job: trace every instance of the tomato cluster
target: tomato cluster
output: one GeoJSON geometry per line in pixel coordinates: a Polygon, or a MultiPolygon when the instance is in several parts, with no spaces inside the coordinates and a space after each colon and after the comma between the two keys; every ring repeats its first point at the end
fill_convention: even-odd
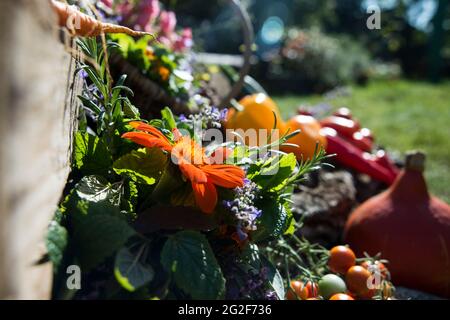
{"type": "Polygon", "coordinates": [[[394,288],[390,280],[389,272],[384,263],[376,259],[368,257],[361,259],[357,259],[354,253],[349,247],[340,245],[332,248],[329,252],[328,266],[329,272],[321,277],[317,282],[310,279],[306,281],[298,280],[292,280],[286,296],[287,300],[315,300],[324,299],[335,300],[376,299],[391,299],[393,296],[394,288]]]}

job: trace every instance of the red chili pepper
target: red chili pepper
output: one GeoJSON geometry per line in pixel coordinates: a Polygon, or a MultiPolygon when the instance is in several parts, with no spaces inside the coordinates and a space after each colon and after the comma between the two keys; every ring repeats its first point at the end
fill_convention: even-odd
{"type": "Polygon", "coordinates": [[[361,128],[359,131],[363,136],[373,142],[374,140],[374,138],[370,129],[366,128],[361,128]]]}
{"type": "Polygon", "coordinates": [[[372,159],[370,154],[364,152],[342,138],[338,136],[336,130],[328,128],[323,128],[320,132],[327,137],[328,142],[326,151],[330,154],[336,154],[336,160],[342,164],[356,170],[357,171],[368,175],[374,179],[381,181],[389,185],[395,180],[395,175],[372,159]]]}
{"type": "Polygon", "coordinates": [[[324,127],[328,127],[333,129],[337,131],[338,134],[350,139],[352,138],[354,133],[358,131],[360,128],[360,126],[358,122],[354,120],[338,116],[330,116],[320,121],[321,126],[324,127]]]}
{"type": "Polygon", "coordinates": [[[388,156],[386,152],[383,150],[378,150],[376,153],[375,161],[379,164],[381,165],[389,171],[390,171],[396,178],[399,173],[399,170],[388,156]]]}
{"type": "Polygon", "coordinates": [[[370,152],[372,151],[373,147],[372,141],[366,137],[365,138],[361,132],[362,131],[358,131],[353,134],[352,139],[348,139],[348,141],[363,151],[370,152]]]}
{"type": "Polygon", "coordinates": [[[353,119],[352,113],[351,113],[350,109],[349,109],[345,107],[341,107],[343,108],[339,108],[336,112],[333,113],[334,116],[342,117],[348,119],[353,119]]]}

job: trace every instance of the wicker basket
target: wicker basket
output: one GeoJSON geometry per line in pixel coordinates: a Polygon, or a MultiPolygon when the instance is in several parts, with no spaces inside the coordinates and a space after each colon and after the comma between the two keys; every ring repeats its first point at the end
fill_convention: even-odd
{"type": "Polygon", "coordinates": [[[111,71],[114,79],[123,74],[127,75],[126,85],[134,91],[134,96],[131,101],[139,108],[142,117],[150,119],[159,116],[162,109],[169,105],[171,109],[175,114],[186,113],[190,112],[185,100],[172,96],[163,88],[160,85],[143,75],[141,71],[136,67],[123,58],[120,54],[115,53],[110,56],[111,71]]]}
{"type": "MultiPolygon", "coordinates": [[[[132,101],[139,109],[143,118],[151,119],[160,116],[160,111],[168,105],[175,114],[188,114],[196,111],[187,107],[187,101],[171,95],[157,83],[144,76],[138,68],[131,64],[120,55],[116,53],[110,57],[111,70],[112,74],[115,78],[123,74],[127,74],[127,79],[125,84],[133,90],[135,94],[132,101]]],[[[239,80],[234,83],[230,91],[221,101],[218,105],[221,108],[228,106],[231,100],[237,96],[243,87],[245,76],[249,73],[252,51],[253,37],[253,28],[250,19],[246,10],[241,4],[239,0],[230,0],[230,4],[232,5],[241,21],[244,41],[244,49],[243,58],[244,62],[239,74],[239,80]]]]}

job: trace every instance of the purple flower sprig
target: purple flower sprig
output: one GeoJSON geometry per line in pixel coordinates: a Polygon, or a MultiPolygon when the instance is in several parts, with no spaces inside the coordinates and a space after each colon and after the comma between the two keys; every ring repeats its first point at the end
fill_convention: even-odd
{"type": "Polygon", "coordinates": [[[209,127],[221,129],[221,124],[227,117],[228,109],[224,109],[220,110],[216,107],[211,106],[209,99],[197,94],[194,96],[193,101],[199,108],[199,112],[195,114],[192,114],[186,117],[185,115],[180,115],[179,118],[180,121],[186,123],[201,123],[203,127],[209,127]]]}
{"type": "Polygon", "coordinates": [[[248,233],[257,229],[256,222],[263,212],[254,206],[255,199],[257,198],[259,187],[253,182],[248,179],[245,179],[243,187],[234,188],[235,194],[235,198],[232,200],[225,200],[223,203],[224,207],[232,213],[237,221],[236,232],[241,242],[248,238],[248,233]]]}

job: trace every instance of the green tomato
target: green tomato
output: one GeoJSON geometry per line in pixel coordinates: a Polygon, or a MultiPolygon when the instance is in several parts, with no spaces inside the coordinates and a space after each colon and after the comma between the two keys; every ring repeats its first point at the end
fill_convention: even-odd
{"type": "Polygon", "coordinates": [[[324,275],[318,283],[320,296],[321,295],[326,299],[330,298],[331,296],[337,293],[345,293],[346,291],[346,285],[344,281],[339,276],[332,274],[326,274],[328,275],[324,275]]]}

